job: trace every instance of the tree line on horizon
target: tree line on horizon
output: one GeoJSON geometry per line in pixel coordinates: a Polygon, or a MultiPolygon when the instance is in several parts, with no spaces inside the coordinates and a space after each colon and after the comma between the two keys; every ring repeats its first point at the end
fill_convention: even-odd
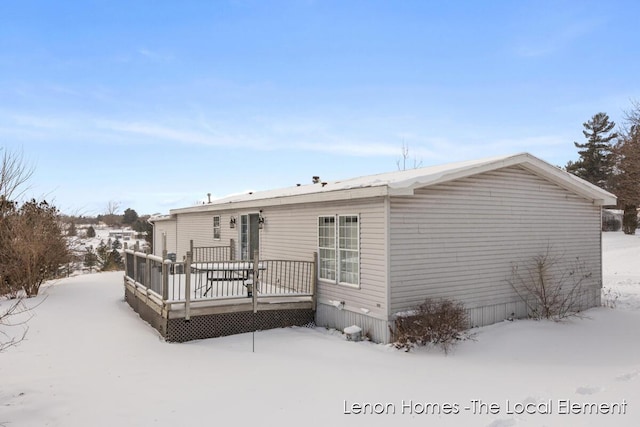
{"type": "Polygon", "coordinates": [[[606,112],[598,112],[583,124],[583,132],[586,142],[574,142],[574,146],[578,149],[578,160],[569,162],[564,166],[565,170],[591,183],[616,195],[618,199],[617,208],[623,210],[622,228],[625,234],[634,234],[638,226],[638,208],[640,204],[640,101],[631,101],[632,107],[625,112],[622,125],[616,127],[616,123],[611,120],[606,112]]]}

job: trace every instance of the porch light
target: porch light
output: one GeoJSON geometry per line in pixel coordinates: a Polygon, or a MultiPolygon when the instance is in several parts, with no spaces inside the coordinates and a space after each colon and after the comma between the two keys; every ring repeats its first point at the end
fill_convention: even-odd
{"type": "Polygon", "coordinates": [[[263,230],[265,222],[265,218],[260,214],[259,218],[258,219],[258,228],[263,230]]]}
{"type": "Polygon", "coordinates": [[[232,216],[230,217],[230,221],[229,225],[231,229],[235,228],[236,222],[236,218],[232,216]]]}

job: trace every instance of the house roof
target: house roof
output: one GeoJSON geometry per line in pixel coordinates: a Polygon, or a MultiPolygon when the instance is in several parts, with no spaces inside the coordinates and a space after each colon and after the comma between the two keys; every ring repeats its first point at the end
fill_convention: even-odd
{"type": "Polygon", "coordinates": [[[206,204],[171,210],[171,214],[224,209],[232,206],[240,208],[255,206],[264,206],[316,201],[340,200],[389,195],[412,195],[415,189],[442,183],[511,166],[520,166],[561,186],[599,205],[612,205],[616,203],[616,196],[594,185],[527,153],[514,154],[408,170],[391,172],[340,180],[228,196],[206,204]]]}

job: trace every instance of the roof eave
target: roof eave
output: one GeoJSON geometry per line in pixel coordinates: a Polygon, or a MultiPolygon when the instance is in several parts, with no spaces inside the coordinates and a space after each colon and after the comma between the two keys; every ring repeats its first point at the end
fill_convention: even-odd
{"type": "Polygon", "coordinates": [[[218,211],[257,208],[271,206],[281,206],[305,203],[312,203],[338,201],[360,199],[385,196],[389,194],[389,188],[385,185],[378,185],[374,186],[361,187],[331,191],[327,191],[285,196],[269,198],[259,198],[252,200],[231,201],[222,203],[213,202],[209,204],[200,205],[184,208],[174,209],[170,211],[171,215],[188,213],[218,211]]]}

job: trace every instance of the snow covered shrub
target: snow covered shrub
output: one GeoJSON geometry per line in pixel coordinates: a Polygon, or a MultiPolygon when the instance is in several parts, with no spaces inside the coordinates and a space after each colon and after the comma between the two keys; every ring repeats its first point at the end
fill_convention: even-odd
{"type": "Polygon", "coordinates": [[[603,288],[601,292],[601,306],[608,308],[615,309],[619,298],[620,297],[620,293],[616,291],[611,288],[603,288]]]}
{"type": "Polygon", "coordinates": [[[572,262],[566,261],[562,255],[553,254],[548,247],[545,252],[534,256],[522,263],[516,263],[512,265],[512,272],[507,281],[528,308],[529,316],[536,319],[549,319],[558,320],[577,315],[584,307],[587,296],[586,282],[592,277],[592,273],[586,268],[586,263],[577,258],[572,262]]]}
{"type": "Polygon", "coordinates": [[[467,337],[465,332],[469,327],[468,317],[463,304],[449,299],[428,299],[409,314],[398,316],[395,321],[395,348],[403,348],[408,351],[415,346],[433,344],[438,346],[446,353],[460,340],[467,337]]]}

